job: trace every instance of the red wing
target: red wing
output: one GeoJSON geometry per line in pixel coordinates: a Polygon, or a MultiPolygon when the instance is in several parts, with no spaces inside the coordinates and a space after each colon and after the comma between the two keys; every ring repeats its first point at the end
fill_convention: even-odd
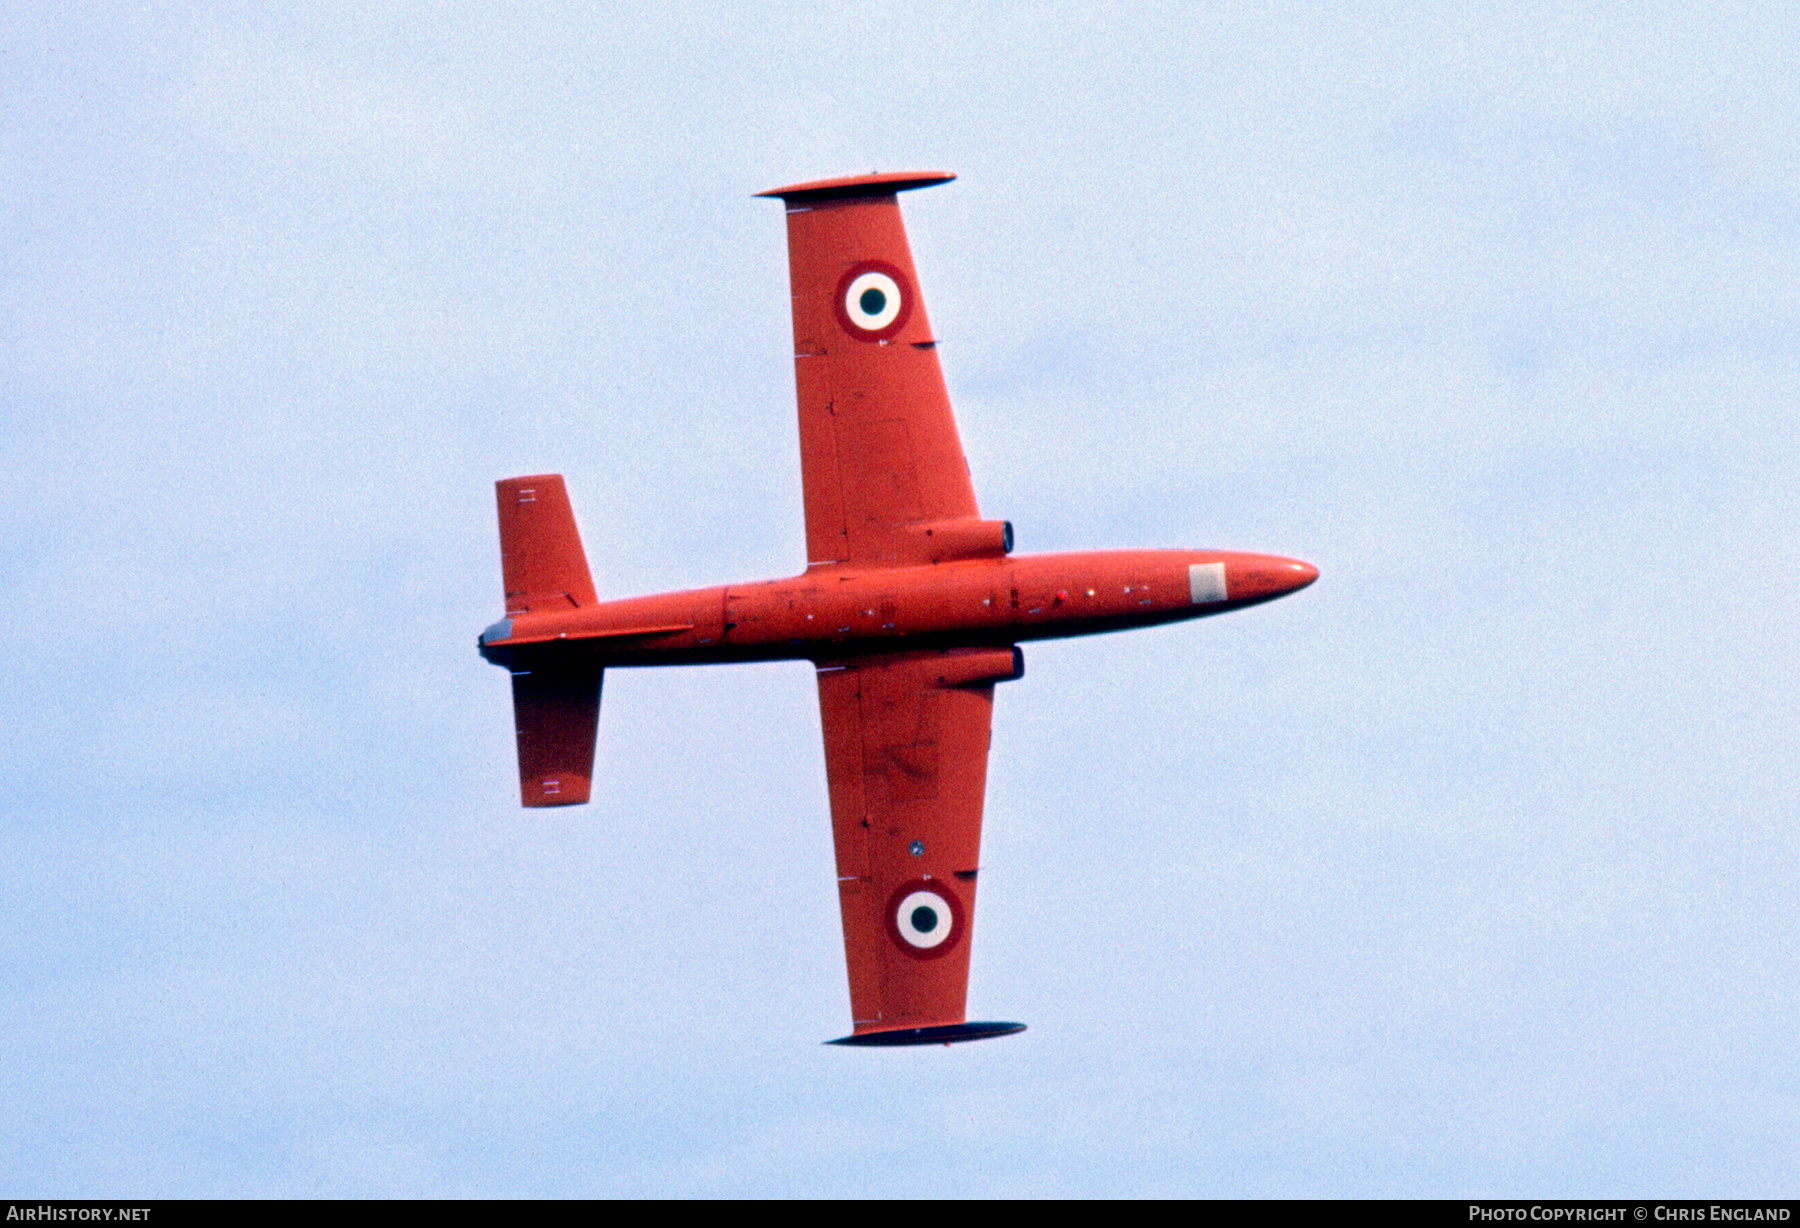
{"type": "Polygon", "coordinates": [[[960,1024],[964,1019],[994,682],[1018,674],[1016,653],[1003,650],[966,653],[915,652],[820,666],[818,681],[855,1035],[960,1024]]]}
{"type": "Polygon", "coordinates": [[[809,563],[876,560],[894,554],[896,527],[913,522],[977,517],[978,511],[894,192],[944,182],[949,174],[864,176],[773,190],[786,201],[799,415],[809,563]]]}

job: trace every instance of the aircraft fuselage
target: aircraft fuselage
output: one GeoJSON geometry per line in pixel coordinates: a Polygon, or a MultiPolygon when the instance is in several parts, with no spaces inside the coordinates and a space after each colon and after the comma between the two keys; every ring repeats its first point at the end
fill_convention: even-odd
{"type": "Polygon", "coordinates": [[[1088,635],[1208,616],[1274,599],[1312,583],[1318,573],[1310,565],[1284,557],[1220,551],[1124,550],[960,559],[909,566],[820,564],[793,578],[703,588],[511,616],[482,633],[480,653],[493,663],[518,669],[541,657],[590,659],[607,667],[673,665],[785,659],[823,660],[932,647],[1008,646],[1024,641],[1088,635]]]}

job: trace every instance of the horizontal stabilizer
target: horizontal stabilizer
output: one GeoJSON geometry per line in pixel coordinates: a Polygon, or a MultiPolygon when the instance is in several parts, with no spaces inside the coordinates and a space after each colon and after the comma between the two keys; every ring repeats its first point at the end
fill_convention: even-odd
{"type": "Polygon", "coordinates": [[[1027,1029],[1025,1024],[1012,1022],[966,1022],[951,1025],[867,1032],[853,1035],[826,1042],[833,1045],[883,1047],[941,1044],[946,1045],[1019,1033],[1027,1029]]]}
{"type": "Polygon", "coordinates": [[[529,808],[582,804],[589,801],[603,676],[601,667],[580,665],[513,673],[512,680],[522,805],[529,808]]]}
{"type": "Polygon", "coordinates": [[[496,489],[507,614],[534,613],[592,606],[598,602],[563,479],[560,475],[537,475],[500,480],[496,489]]]}

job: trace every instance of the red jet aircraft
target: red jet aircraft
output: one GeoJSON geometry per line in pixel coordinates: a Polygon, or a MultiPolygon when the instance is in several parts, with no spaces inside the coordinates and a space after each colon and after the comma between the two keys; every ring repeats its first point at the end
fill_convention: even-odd
{"type": "Polygon", "coordinates": [[[587,802],[605,668],[796,659],[816,665],[854,1032],[834,1043],[857,1045],[947,1044],[1022,1031],[1025,1025],[964,1020],[994,684],[1023,676],[1022,641],[1085,635],[1208,616],[1271,600],[1311,584],[1317,570],[1291,558],[1222,551],[1130,550],[1011,557],[1012,525],[980,517],[900,215],[895,193],[949,182],[951,173],[883,173],[799,184],[763,193],[786,204],[808,564],[796,577],[605,602],[598,600],[561,476],[513,477],[496,483],[507,616],[478,637],[481,656],[511,671],[522,802],[528,808],[587,802]]]}

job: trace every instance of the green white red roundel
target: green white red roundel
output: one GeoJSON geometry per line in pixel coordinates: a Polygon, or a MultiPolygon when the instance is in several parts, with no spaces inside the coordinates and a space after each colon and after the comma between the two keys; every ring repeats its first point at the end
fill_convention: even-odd
{"type": "Polygon", "coordinates": [[[913,293],[905,275],[896,266],[880,261],[865,261],[854,266],[843,275],[838,286],[835,307],[838,321],[851,336],[864,341],[883,341],[897,334],[910,316],[913,293]]]}
{"type": "Polygon", "coordinates": [[[935,959],[947,954],[960,944],[964,925],[964,911],[960,900],[952,889],[942,881],[920,878],[901,884],[889,897],[886,920],[889,937],[902,952],[916,959],[935,959]]]}

